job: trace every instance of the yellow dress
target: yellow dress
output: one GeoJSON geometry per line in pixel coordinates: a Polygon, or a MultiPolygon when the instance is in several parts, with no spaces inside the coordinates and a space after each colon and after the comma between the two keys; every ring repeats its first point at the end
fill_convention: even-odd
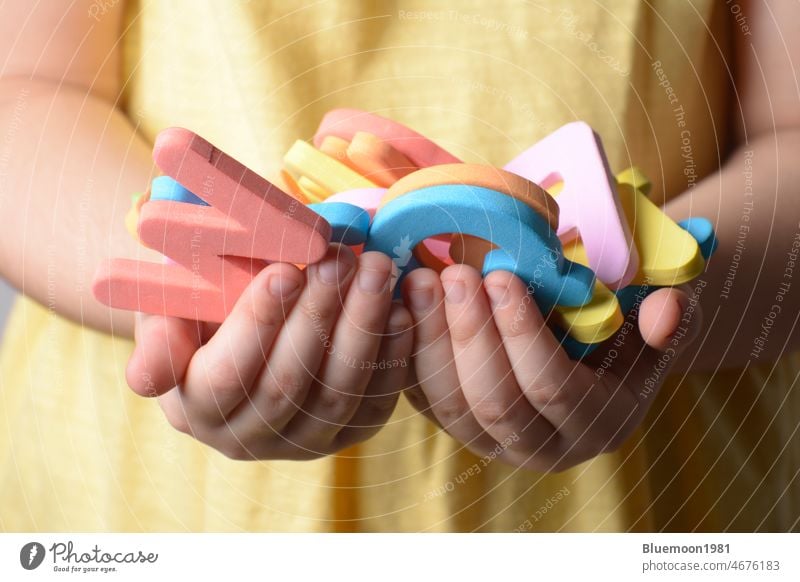
{"type": "MultiPolygon", "coordinates": [[[[219,531],[503,531],[783,530],[798,529],[800,455],[795,432],[800,412],[800,396],[793,388],[798,370],[797,358],[739,372],[670,379],[644,426],[618,453],[605,455],[560,474],[546,475],[493,463],[459,479],[479,460],[419,415],[403,399],[388,426],[374,438],[339,455],[311,462],[235,462],[171,429],[154,401],[137,398],[127,389],[122,372],[132,344],[68,322],[29,300],[19,301],[4,337],[0,362],[0,530],[219,531]]],[[[656,201],[675,195],[716,169],[725,151],[729,87],[722,58],[731,54],[727,4],[710,0],[520,2],[323,2],[301,7],[291,2],[173,0],[133,3],[128,7],[125,41],[126,109],[148,138],[170,124],[192,128],[261,173],[272,175],[287,147],[297,138],[310,138],[322,115],[331,108],[347,106],[376,111],[413,126],[466,160],[500,165],[560,125],[575,119],[587,120],[602,136],[614,171],[638,163],[653,178],[656,201]],[[690,166],[681,155],[681,135],[673,109],[683,107],[694,148],[690,166]],[[668,79],[678,101],[670,104],[659,68],[668,79]]]]}

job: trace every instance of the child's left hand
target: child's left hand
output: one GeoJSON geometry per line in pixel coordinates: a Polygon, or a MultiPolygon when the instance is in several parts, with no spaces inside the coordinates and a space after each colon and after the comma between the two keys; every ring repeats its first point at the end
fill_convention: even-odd
{"type": "Polygon", "coordinates": [[[680,289],[659,289],[647,297],[640,306],[638,329],[631,329],[609,363],[609,351],[601,347],[582,363],[569,360],[533,302],[525,300],[526,288],[521,280],[508,272],[493,272],[483,282],[478,272],[467,265],[453,265],[439,275],[428,269],[416,269],[404,280],[403,295],[415,321],[414,367],[418,385],[405,391],[412,404],[476,454],[495,456],[513,465],[543,471],[560,471],[619,447],[643,419],[670,367],[699,330],[700,314],[694,311],[685,337],[679,340],[674,335],[688,306],[688,295],[680,289]]]}

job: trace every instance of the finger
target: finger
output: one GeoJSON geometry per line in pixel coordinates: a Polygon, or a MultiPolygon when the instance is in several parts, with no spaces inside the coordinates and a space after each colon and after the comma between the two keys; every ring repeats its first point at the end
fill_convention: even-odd
{"type": "MultiPolygon", "coordinates": [[[[421,413],[432,422],[441,428],[441,424],[433,413],[431,406],[425,394],[419,385],[415,368],[413,356],[409,366],[406,381],[406,388],[403,390],[403,394],[415,410],[421,413]]],[[[413,353],[413,343],[412,345],[412,355],[413,353]]]]}
{"type": "Polygon", "coordinates": [[[596,423],[597,414],[608,405],[608,394],[587,369],[569,358],[545,323],[537,305],[529,295],[522,281],[511,273],[495,272],[487,276],[484,284],[493,306],[495,322],[517,379],[527,399],[558,435],[549,442],[563,454],[588,456],[581,448],[590,449],[588,453],[596,453],[593,443],[601,429],[605,431],[609,427],[596,423]]]}
{"type": "Polygon", "coordinates": [[[357,409],[371,376],[371,365],[375,363],[385,329],[391,302],[389,286],[393,264],[387,255],[376,252],[366,252],[359,257],[353,284],[349,287],[341,315],[337,320],[331,336],[331,342],[325,353],[319,372],[301,409],[287,426],[284,435],[287,440],[299,446],[310,447],[329,445],[343,426],[348,423],[357,409]]]}
{"type": "Polygon", "coordinates": [[[414,344],[412,356],[418,384],[430,405],[431,411],[441,426],[457,440],[476,451],[489,450],[495,446],[495,441],[486,433],[470,411],[470,407],[461,389],[445,312],[444,293],[439,275],[431,269],[416,269],[407,276],[403,283],[403,294],[414,321],[414,344]]]}
{"type": "Polygon", "coordinates": [[[344,246],[332,244],[323,260],[307,269],[307,285],[287,319],[269,355],[268,364],[261,370],[252,393],[229,415],[228,426],[231,431],[245,439],[264,442],[276,437],[286,446],[292,445],[278,435],[287,425],[303,404],[317,375],[325,353],[332,346],[331,332],[341,312],[343,300],[352,281],[356,260],[352,251],[344,246]]]}
{"type": "Polygon", "coordinates": [[[403,305],[395,303],[391,308],[383,341],[376,360],[378,367],[372,373],[371,379],[356,411],[345,428],[337,434],[334,446],[337,450],[368,439],[380,429],[387,422],[395,408],[401,391],[406,385],[413,342],[412,320],[410,315],[403,305]]]}
{"type": "Polygon", "coordinates": [[[281,329],[287,313],[295,303],[303,284],[303,275],[294,265],[275,263],[264,268],[247,287],[227,318],[205,345],[198,350],[189,365],[185,379],[178,391],[164,402],[167,406],[172,398],[181,401],[172,405],[182,407],[187,417],[197,421],[219,422],[245,398],[255,379],[264,365],[266,357],[281,329]]]}
{"type": "MultiPolygon", "coordinates": [[[[587,359],[595,373],[595,378],[607,394],[607,405],[595,411],[596,420],[592,428],[597,428],[594,438],[604,442],[605,449],[616,449],[640,423],[677,359],[697,334],[701,326],[702,318],[698,307],[689,312],[690,300],[685,290],[677,288],[663,288],[655,291],[643,299],[638,309],[639,326],[625,324],[631,331],[623,335],[610,346],[604,347],[587,359]]],[[[629,315],[636,321],[637,313],[629,315]]]]}
{"type": "MultiPolygon", "coordinates": [[[[681,319],[689,304],[689,296],[684,290],[677,288],[663,288],[655,291],[644,299],[639,309],[639,329],[642,337],[649,346],[662,352],[668,348],[671,340],[680,327],[681,319]]],[[[694,325],[691,329],[699,331],[699,327],[694,325]]],[[[693,338],[687,338],[687,344],[691,342],[693,338]]]]}
{"type": "Polygon", "coordinates": [[[463,393],[471,408],[471,412],[485,431],[499,443],[512,437],[528,450],[545,448],[553,443],[553,429],[537,412],[525,398],[512,370],[503,342],[495,326],[490,306],[478,271],[468,265],[453,265],[444,270],[441,277],[445,291],[445,308],[456,366],[463,393]]]}
{"type": "Polygon", "coordinates": [[[511,273],[502,270],[488,274],[484,282],[484,286],[492,306],[495,323],[517,380],[523,390],[540,385],[560,384],[565,378],[565,372],[572,370],[575,366],[545,323],[544,319],[533,297],[520,279],[511,273]]]}
{"type": "Polygon", "coordinates": [[[171,317],[137,314],[135,331],[136,345],[129,359],[126,370],[126,379],[132,390],[139,395],[149,397],[161,395],[175,387],[183,378],[192,357],[200,345],[200,335],[197,322],[171,317]]]}
{"type": "Polygon", "coordinates": [[[643,299],[638,311],[638,333],[632,334],[630,339],[619,351],[619,377],[627,383],[640,401],[651,399],[653,394],[679,358],[699,335],[702,329],[703,316],[697,297],[686,285],[675,288],[660,288],[643,299]]]}
{"type": "Polygon", "coordinates": [[[603,345],[585,361],[594,364],[601,364],[604,357],[607,361],[610,353],[613,357],[613,363],[619,370],[620,379],[638,381],[647,368],[660,361],[662,369],[665,363],[671,366],[674,362],[698,336],[702,328],[702,311],[698,303],[698,299],[686,284],[678,287],[657,289],[642,299],[628,315],[623,326],[630,331],[620,336],[611,346],[603,345]]]}

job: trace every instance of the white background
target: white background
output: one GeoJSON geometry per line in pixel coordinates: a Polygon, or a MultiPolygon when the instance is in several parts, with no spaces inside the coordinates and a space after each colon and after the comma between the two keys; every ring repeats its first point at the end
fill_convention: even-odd
{"type": "Polygon", "coordinates": [[[231,582],[239,580],[322,581],[365,581],[442,582],[479,580],[485,582],[534,580],[562,582],[608,580],[623,582],[630,580],[800,580],[797,534],[462,534],[182,534],[0,534],[0,580],[186,580],[195,574],[199,579],[231,582]],[[20,566],[19,551],[26,542],[39,541],[48,551],[54,542],[74,542],[76,554],[98,545],[104,552],[158,552],[157,563],[120,565],[118,573],[55,573],[50,552],[37,570],[27,571],[20,566]],[[642,563],[650,559],[658,561],[780,560],[780,570],[642,574],[642,563]],[[649,542],[669,545],[730,544],[730,555],[690,554],[643,554],[642,545],[649,542]]]}

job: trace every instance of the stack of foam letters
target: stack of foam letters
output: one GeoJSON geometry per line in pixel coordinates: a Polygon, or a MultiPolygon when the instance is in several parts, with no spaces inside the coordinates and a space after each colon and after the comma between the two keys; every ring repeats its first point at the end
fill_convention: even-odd
{"type": "Polygon", "coordinates": [[[613,176],[598,135],[583,121],[563,126],[511,160],[503,168],[465,163],[422,135],[401,124],[375,114],[351,109],[336,109],[325,115],[311,144],[298,140],[285,155],[279,188],[189,130],[168,128],[155,139],[154,160],[164,175],[154,179],[146,194],[136,197],[125,222],[141,243],[164,254],[162,264],[113,258],[99,267],[93,286],[95,297],[111,307],[221,323],[253,276],[268,263],[278,261],[307,265],[322,259],[331,241],[353,246],[357,252],[375,250],[392,257],[400,278],[420,265],[440,271],[452,263],[466,263],[482,271],[507,270],[519,276],[571,356],[578,359],[618,331],[626,316],[651,289],[688,282],[700,274],[717,243],[709,220],[694,217],[676,224],[647,198],[650,184],[638,169],[632,167],[613,176]]]}

